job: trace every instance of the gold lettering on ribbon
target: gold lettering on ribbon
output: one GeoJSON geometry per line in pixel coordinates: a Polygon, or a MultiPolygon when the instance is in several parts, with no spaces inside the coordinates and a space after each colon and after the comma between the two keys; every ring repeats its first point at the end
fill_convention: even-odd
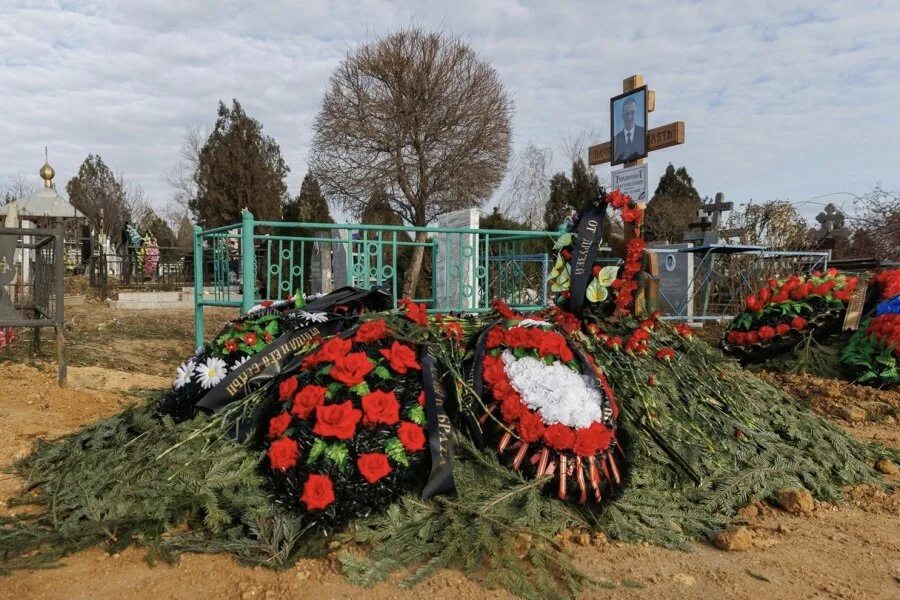
{"type": "Polygon", "coordinates": [[[264,355],[260,356],[250,364],[232,381],[226,386],[226,393],[230,396],[234,396],[242,390],[249,381],[269,366],[275,364],[285,357],[301,348],[311,339],[320,335],[320,327],[313,327],[282,344],[267,351],[264,355]]]}

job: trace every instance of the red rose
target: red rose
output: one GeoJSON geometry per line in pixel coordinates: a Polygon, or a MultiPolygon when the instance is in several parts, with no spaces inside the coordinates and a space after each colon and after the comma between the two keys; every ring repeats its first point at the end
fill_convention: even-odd
{"type": "Polygon", "coordinates": [[[504,335],[503,330],[498,327],[493,327],[488,333],[486,339],[486,348],[491,349],[500,346],[504,340],[504,335]]]}
{"type": "Polygon", "coordinates": [[[336,337],[327,342],[315,353],[303,361],[307,365],[314,365],[322,363],[333,363],[346,355],[350,350],[353,342],[349,339],[344,339],[336,337]]]}
{"type": "Polygon", "coordinates": [[[237,342],[233,339],[228,339],[224,344],[224,349],[226,353],[234,352],[238,350],[238,346],[237,342]]]}
{"type": "Polygon", "coordinates": [[[572,429],[565,425],[557,423],[546,427],[543,436],[544,441],[552,448],[562,451],[571,449],[575,441],[575,434],[572,429]]]}
{"type": "Polygon", "coordinates": [[[361,402],[364,418],[364,423],[369,424],[373,424],[382,423],[388,425],[396,424],[399,420],[400,405],[393,391],[387,392],[381,390],[377,390],[363,396],[361,402]]]}
{"type": "Polygon", "coordinates": [[[374,369],[374,365],[365,353],[360,352],[356,353],[351,353],[339,358],[329,372],[329,375],[335,380],[351,387],[363,382],[366,375],[374,369]]]}
{"type": "Polygon", "coordinates": [[[426,403],[425,393],[423,389],[419,394],[417,398],[417,402],[419,406],[424,408],[426,403]]]}
{"type": "Polygon", "coordinates": [[[296,391],[299,383],[297,377],[291,377],[279,383],[279,398],[282,402],[290,399],[296,391]]]}
{"type": "Polygon", "coordinates": [[[757,331],[751,331],[746,334],[746,339],[748,344],[753,345],[751,344],[756,344],[761,340],[757,331]]]}
{"type": "Polygon", "coordinates": [[[391,368],[399,374],[406,374],[409,369],[419,369],[421,368],[413,349],[406,345],[394,340],[390,349],[383,349],[379,351],[388,361],[391,368]]]}
{"type": "Polygon", "coordinates": [[[586,457],[595,455],[599,452],[608,448],[612,440],[612,432],[601,423],[594,423],[589,427],[577,430],[575,431],[575,442],[573,449],[577,455],[586,457]]]}
{"type": "Polygon", "coordinates": [[[807,322],[804,318],[797,316],[792,319],[790,324],[792,328],[796,329],[801,331],[806,328],[807,322]]]}
{"type": "Polygon", "coordinates": [[[291,417],[290,413],[284,412],[271,418],[269,422],[268,436],[271,440],[280,437],[288,428],[291,422],[291,417]]]}
{"type": "Polygon", "coordinates": [[[501,403],[501,413],[504,419],[509,423],[515,422],[525,414],[529,412],[529,410],[521,401],[518,397],[509,395],[505,397],[501,403]]]}
{"type": "Polygon", "coordinates": [[[291,412],[300,419],[307,419],[316,407],[324,404],[326,395],[327,389],[323,387],[315,385],[307,385],[298,393],[294,397],[291,409],[291,412]]]}
{"type": "Polygon", "coordinates": [[[243,339],[244,343],[248,346],[253,346],[258,342],[258,338],[256,333],[252,332],[249,332],[244,335],[243,339]]]}
{"type": "Polygon", "coordinates": [[[778,335],[784,335],[790,332],[790,327],[788,324],[784,323],[780,323],[776,326],[775,330],[778,335]]]}
{"type": "Polygon", "coordinates": [[[304,485],[302,494],[300,499],[305,505],[307,510],[320,510],[325,508],[331,504],[335,499],[332,481],[327,475],[315,474],[310,474],[304,485]]]}
{"type": "Polygon", "coordinates": [[[297,443],[293,438],[282,437],[272,442],[268,452],[268,456],[271,468],[275,470],[285,470],[295,465],[300,455],[299,448],[297,443]]]}
{"type": "Polygon", "coordinates": [[[361,420],[362,414],[360,410],[353,408],[352,402],[348,400],[340,404],[330,405],[321,405],[316,408],[316,423],[312,432],[321,436],[334,437],[340,439],[350,439],[355,435],[357,423],[361,420]]]}
{"type": "Polygon", "coordinates": [[[373,484],[387,475],[392,471],[386,455],[382,453],[362,453],[357,460],[357,466],[362,476],[368,483],[373,484]]]}
{"type": "Polygon", "coordinates": [[[776,332],[775,329],[769,326],[764,326],[759,329],[758,333],[761,340],[769,340],[774,337],[776,332]]]}
{"type": "Polygon", "coordinates": [[[384,319],[377,319],[379,320],[370,321],[362,324],[357,330],[355,337],[356,342],[368,343],[378,341],[387,335],[389,331],[384,319]]]}
{"type": "Polygon", "coordinates": [[[545,430],[543,422],[539,414],[528,411],[520,417],[517,426],[517,431],[522,440],[529,444],[540,440],[545,430]]]}
{"type": "Polygon", "coordinates": [[[726,339],[729,344],[735,345],[739,345],[738,338],[739,332],[732,330],[727,333],[726,339]]]}
{"type": "Polygon", "coordinates": [[[411,452],[417,452],[423,450],[425,445],[426,439],[423,428],[411,422],[402,421],[398,429],[398,437],[405,448],[411,452]]]}

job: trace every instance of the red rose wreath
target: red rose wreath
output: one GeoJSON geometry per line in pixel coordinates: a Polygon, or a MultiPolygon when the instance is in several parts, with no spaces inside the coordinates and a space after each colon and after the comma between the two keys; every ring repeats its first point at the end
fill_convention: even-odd
{"type": "Polygon", "coordinates": [[[396,339],[384,319],[364,322],[352,335],[328,339],[303,359],[299,370],[282,378],[275,387],[279,409],[269,420],[266,438],[266,464],[278,499],[283,504],[308,513],[324,526],[338,526],[355,517],[363,516],[386,506],[406,490],[424,481],[427,443],[419,348],[408,342],[396,339]]]}

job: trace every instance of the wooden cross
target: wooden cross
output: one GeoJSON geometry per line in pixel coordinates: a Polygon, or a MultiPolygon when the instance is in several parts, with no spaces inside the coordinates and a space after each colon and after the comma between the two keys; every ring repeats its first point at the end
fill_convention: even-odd
{"type": "MultiPolygon", "coordinates": [[[[647,151],[651,152],[684,143],[685,133],[685,125],[682,120],[647,130],[647,151]]],[[[588,147],[589,165],[597,165],[612,162],[612,146],[610,141],[588,147]]],[[[632,91],[644,85],[644,81],[642,75],[637,74],[623,80],[623,92],[632,91]]],[[[647,112],[653,112],[655,108],[655,91],[647,90],[647,112]]],[[[644,158],[639,160],[625,163],[625,168],[644,163],[644,158]]]]}
{"type": "Polygon", "coordinates": [[[720,217],[723,212],[732,210],[734,206],[732,202],[724,202],[724,194],[720,192],[715,195],[715,202],[711,204],[705,204],[701,206],[701,210],[712,216],[712,227],[718,231],[720,224],[720,217]]]}

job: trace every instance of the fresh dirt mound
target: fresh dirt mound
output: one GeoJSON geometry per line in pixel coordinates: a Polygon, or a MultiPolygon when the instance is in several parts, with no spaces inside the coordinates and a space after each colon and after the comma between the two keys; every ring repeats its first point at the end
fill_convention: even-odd
{"type": "Polygon", "coordinates": [[[100,367],[73,367],[68,370],[68,384],[73,387],[86,389],[112,391],[125,391],[139,389],[165,389],[171,385],[171,379],[161,376],[107,369],[100,367]]]}

